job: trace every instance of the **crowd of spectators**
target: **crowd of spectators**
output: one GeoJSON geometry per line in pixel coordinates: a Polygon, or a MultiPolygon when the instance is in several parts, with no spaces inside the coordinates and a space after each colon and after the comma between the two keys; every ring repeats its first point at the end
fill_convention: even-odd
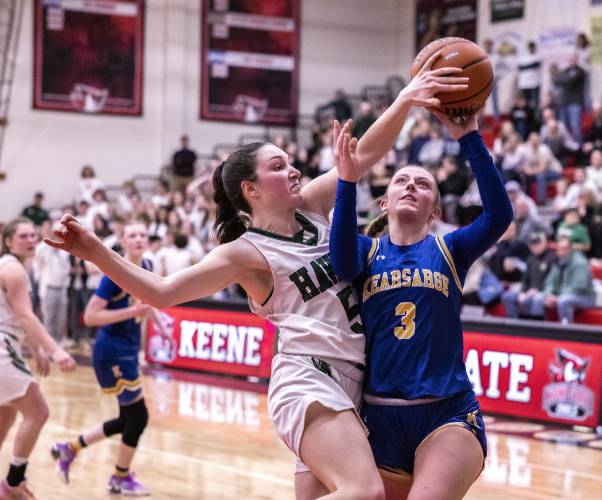
{"type": "MultiPolygon", "coordinates": [[[[515,104],[510,113],[493,120],[494,137],[489,142],[494,161],[503,178],[514,209],[514,222],[496,245],[474,265],[465,281],[465,303],[488,307],[501,303],[510,317],[546,318],[554,309],[563,322],[574,322],[575,310],[596,306],[596,291],[591,268],[602,264],[602,106],[590,97],[586,44],[564,69],[552,67],[554,90],[542,96],[540,88],[542,66],[535,43],[530,42],[520,62],[515,104]]],[[[228,152],[209,160],[199,160],[186,135],[181,137],[181,147],[173,155],[169,176],[158,177],[152,192],[141,191],[133,180],[126,180],[119,191],[110,192],[89,164],[82,168],[77,199],[63,207],[45,210],[43,193],[35,193],[33,203],[22,212],[40,227],[40,237],[46,236],[63,213],[72,213],[110,247],[119,250],[119,232],[125,222],[134,219],[147,223],[151,245],[148,254],[157,273],[167,275],[201,260],[217,243],[212,230],[216,215],[211,183],[212,172],[228,152]]],[[[440,234],[476,219],[482,209],[474,177],[460,155],[459,146],[427,111],[413,108],[393,149],[372,167],[368,175],[358,184],[358,217],[360,228],[379,213],[379,202],[396,170],[407,164],[423,165],[435,176],[441,195],[442,219],[435,224],[432,231],[440,234]]],[[[81,312],[100,280],[100,270],[40,243],[33,271],[40,295],[40,311],[50,332],[60,341],[69,342],[90,338],[91,332],[80,323],[81,312]]],[[[310,144],[306,147],[281,134],[270,139],[288,153],[292,163],[302,174],[302,185],[334,167],[331,126],[324,126],[324,114],[342,121],[354,117],[354,135],[360,138],[386,108],[387,102],[364,99],[354,107],[344,91],[338,90],[332,101],[319,108],[310,144]]],[[[217,294],[222,299],[243,299],[243,291],[236,286],[217,294]]]]}

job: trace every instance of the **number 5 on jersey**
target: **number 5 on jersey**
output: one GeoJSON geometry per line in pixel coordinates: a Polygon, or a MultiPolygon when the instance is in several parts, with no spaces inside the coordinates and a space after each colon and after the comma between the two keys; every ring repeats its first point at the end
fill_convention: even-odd
{"type": "Polygon", "coordinates": [[[401,316],[401,326],[394,328],[394,335],[401,340],[407,340],[413,337],[415,333],[415,317],[416,311],[415,304],[410,302],[400,302],[395,309],[396,316],[401,316]]]}

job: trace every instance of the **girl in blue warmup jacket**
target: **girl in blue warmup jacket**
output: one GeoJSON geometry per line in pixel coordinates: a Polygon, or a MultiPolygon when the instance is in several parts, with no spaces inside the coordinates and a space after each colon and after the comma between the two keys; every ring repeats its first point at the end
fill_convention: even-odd
{"type": "Polygon", "coordinates": [[[387,498],[438,499],[461,498],[480,474],[486,452],[486,440],[483,420],[463,362],[463,345],[460,315],[463,281],[471,264],[498,240],[512,220],[512,209],[501,179],[478,131],[476,117],[470,117],[461,125],[434,111],[454,139],[459,140],[463,156],[468,160],[476,178],[483,204],[483,214],[471,224],[441,237],[429,235],[430,224],[440,215],[440,197],[435,179],[426,169],[409,165],[396,172],[381,203],[383,212],[376,225],[382,227],[388,222],[389,233],[379,238],[358,235],[355,210],[357,173],[355,153],[357,141],[344,134],[337,142],[339,180],[330,243],[330,254],[333,267],[340,278],[353,282],[362,304],[362,317],[367,338],[367,371],[364,390],[363,419],[370,432],[369,440],[378,466],[385,483],[387,498]]]}

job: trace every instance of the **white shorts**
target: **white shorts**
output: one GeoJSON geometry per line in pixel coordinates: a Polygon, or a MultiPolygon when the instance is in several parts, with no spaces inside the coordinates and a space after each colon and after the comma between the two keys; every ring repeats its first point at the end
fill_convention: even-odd
{"type": "Polygon", "coordinates": [[[345,361],[308,356],[279,354],[274,357],[272,364],[272,372],[268,394],[268,410],[269,416],[279,436],[286,445],[297,457],[296,473],[310,470],[300,459],[300,445],[304,429],[306,412],[311,403],[317,402],[335,411],[353,410],[362,426],[366,430],[358,413],[362,398],[363,371],[352,364],[345,361]]]}
{"type": "Polygon", "coordinates": [[[5,405],[25,395],[31,383],[36,383],[36,381],[21,355],[20,350],[4,335],[0,335],[0,406],[5,405]]]}

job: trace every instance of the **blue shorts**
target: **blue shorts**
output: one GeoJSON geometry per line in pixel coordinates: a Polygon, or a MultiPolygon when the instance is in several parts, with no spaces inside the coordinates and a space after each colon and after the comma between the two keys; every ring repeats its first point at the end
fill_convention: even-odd
{"type": "Polygon", "coordinates": [[[139,375],[138,362],[137,355],[123,353],[123,355],[116,355],[111,358],[93,359],[93,365],[97,379],[104,393],[117,396],[120,405],[125,406],[134,402],[142,393],[142,381],[139,375]]]}
{"type": "Polygon", "coordinates": [[[415,454],[418,448],[432,432],[445,425],[459,425],[471,431],[478,440],[486,457],[487,447],[484,422],[480,411],[480,407],[473,391],[466,391],[435,402],[416,405],[400,406],[377,405],[365,403],[362,408],[362,418],[369,431],[368,437],[376,463],[379,467],[393,472],[413,474],[415,454]]]}

